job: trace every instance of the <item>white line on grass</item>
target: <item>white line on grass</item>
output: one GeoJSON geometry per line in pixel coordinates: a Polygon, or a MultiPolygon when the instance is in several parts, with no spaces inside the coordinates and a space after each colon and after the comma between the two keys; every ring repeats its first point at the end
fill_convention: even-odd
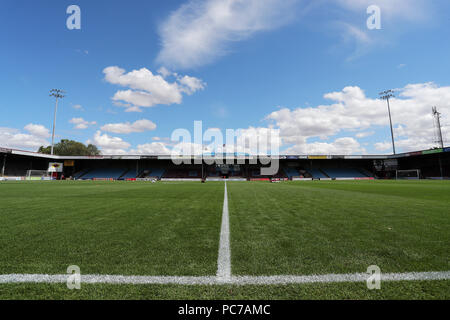
{"type": "MultiPolygon", "coordinates": [[[[241,286],[242,285],[273,285],[296,284],[321,283],[363,282],[365,282],[370,276],[365,273],[355,273],[353,274],[338,274],[298,276],[292,275],[268,276],[230,276],[225,283],[222,278],[211,276],[198,277],[180,276],[135,276],[113,275],[81,275],[81,282],[88,284],[165,284],[192,285],[218,285],[229,284],[241,286]]],[[[0,275],[0,284],[11,283],[66,283],[69,275],[24,274],[8,274],[6,275],[0,275]]],[[[450,280],[450,271],[445,271],[441,272],[422,272],[400,273],[391,273],[381,274],[381,281],[409,281],[442,280],[450,280]]]]}
{"type": "Polygon", "coordinates": [[[229,216],[228,206],[227,185],[226,180],[225,182],[224,200],[223,207],[222,220],[220,237],[220,241],[218,257],[218,266],[217,275],[218,281],[225,282],[231,282],[231,264],[230,241],[229,216]]]}
{"type": "MultiPolygon", "coordinates": [[[[321,283],[366,282],[371,275],[364,273],[342,274],[310,275],[290,275],[268,276],[231,276],[231,269],[230,238],[227,186],[225,181],[224,201],[223,208],[218,261],[217,276],[143,276],[121,275],[99,275],[91,274],[81,275],[81,282],[88,284],[165,284],[192,285],[220,285],[229,284],[241,286],[242,285],[273,285],[296,284],[321,283]]],[[[15,283],[66,283],[70,275],[58,274],[60,275],[36,274],[5,274],[0,276],[0,284],[15,283]]],[[[391,273],[381,274],[381,281],[415,281],[438,280],[450,280],[450,271],[443,271],[439,272],[421,272],[399,273],[391,273]]]]}

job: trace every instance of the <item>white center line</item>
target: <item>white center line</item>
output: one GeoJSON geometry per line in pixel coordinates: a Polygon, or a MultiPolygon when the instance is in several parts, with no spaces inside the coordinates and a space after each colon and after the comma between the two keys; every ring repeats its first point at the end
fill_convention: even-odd
{"type": "Polygon", "coordinates": [[[218,281],[226,283],[231,281],[231,263],[229,225],[228,197],[227,194],[227,182],[225,181],[224,201],[223,206],[222,220],[220,237],[220,241],[218,257],[218,266],[217,275],[218,281]]]}

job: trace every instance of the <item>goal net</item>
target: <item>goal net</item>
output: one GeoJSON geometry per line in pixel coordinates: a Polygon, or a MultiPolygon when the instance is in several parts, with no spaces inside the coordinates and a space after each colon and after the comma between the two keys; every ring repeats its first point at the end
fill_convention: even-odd
{"type": "Polygon", "coordinates": [[[396,179],[420,179],[420,170],[418,169],[414,169],[410,170],[396,170],[396,179]]]}
{"type": "Polygon", "coordinates": [[[51,173],[46,170],[29,170],[27,171],[26,180],[51,180],[51,173]]]}

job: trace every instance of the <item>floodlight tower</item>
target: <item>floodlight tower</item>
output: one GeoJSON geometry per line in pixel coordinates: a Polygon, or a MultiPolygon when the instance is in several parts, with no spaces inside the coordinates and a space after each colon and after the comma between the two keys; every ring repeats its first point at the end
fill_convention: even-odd
{"type": "Polygon", "coordinates": [[[55,134],[56,118],[57,111],[58,105],[58,99],[61,99],[65,97],[65,95],[63,95],[64,91],[59,89],[53,89],[51,90],[50,91],[50,95],[48,96],[52,96],[55,97],[56,101],[55,103],[54,118],[53,123],[52,138],[51,151],[51,155],[55,154],[54,153],[54,138],[55,134]]]}
{"type": "Polygon", "coordinates": [[[440,124],[441,112],[440,114],[437,110],[437,107],[432,107],[432,113],[436,125],[437,137],[438,140],[436,141],[439,145],[440,148],[444,148],[444,146],[442,134],[441,123],[440,124]]]}
{"type": "MultiPolygon", "coordinates": [[[[440,120],[441,114],[437,111],[437,107],[432,107],[432,113],[434,120],[435,130],[437,134],[437,141],[436,141],[439,145],[439,147],[443,149],[444,148],[444,144],[442,136],[442,132],[440,120]]],[[[441,178],[442,180],[444,175],[443,173],[443,169],[442,165],[441,154],[438,155],[438,156],[441,178]]]]}
{"type": "Polygon", "coordinates": [[[390,125],[391,134],[392,140],[393,153],[395,156],[396,152],[394,138],[393,128],[392,121],[391,113],[390,108],[390,103],[389,99],[395,97],[394,92],[393,90],[388,90],[384,91],[379,94],[381,99],[387,101],[388,110],[390,125]]]}

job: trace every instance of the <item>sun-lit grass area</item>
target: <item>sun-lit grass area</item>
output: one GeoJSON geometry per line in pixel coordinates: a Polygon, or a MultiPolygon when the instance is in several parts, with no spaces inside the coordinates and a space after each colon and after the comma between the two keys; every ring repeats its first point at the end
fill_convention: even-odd
{"type": "Polygon", "coordinates": [[[291,182],[275,184],[261,183],[228,183],[229,195],[232,262],[233,274],[252,275],[315,274],[366,272],[368,265],[378,265],[383,272],[442,271],[450,270],[449,260],[450,244],[450,183],[439,181],[332,181],[314,182],[291,182]]]}
{"type": "Polygon", "coordinates": [[[19,273],[41,273],[58,274],[65,273],[68,265],[78,265],[85,274],[156,275],[215,275],[224,187],[223,183],[211,183],[207,185],[198,183],[166,184],[111,182],[45,182],[12,182],[0,183],[1,212],[0,217],[0,274],[19,273]]]}
{"type": "Polygon", "coordinates": [[[82,284],[80,290],[68,290],[65,284],[14,284],[0,285],[0,299],[109,299],[122,299],[185,300],[208,299],[225,300],[285,300],[326,299],[353,300],[360,299],[369,300],[392,299],[422,299],[445,300],[450,299],[450,279],[441,281],[417,281],[383,282],[380,290],[368,290],[365,283],[323,283],[263,286],[259,285],[237,286],[224,285],[202,286],[156,285],[122,285],[100,284],[82,284]]]}
{"type": "MultiPolygon", "coordinates": [[[[65,274],[68,265],[79,265],[83,274],[198,276],[212,276],[216,274],[224,190],[224,183],[170,182],[58,182],[0,182],[0,273],[65,274]]],[[[299,275],[366,272],[368,265],[378,265],[382,272],[450,271],[450,183],[445,181],[317,181],[273,183],[263,182],[228,182],[232,275],[299,275]]],[[[65,284],[0,284],[0,299],[450,299],[450,280],[438,281],[417,281],[383,282],[381,290],[369,291],[364,283],[323,283],[280,285],[201,285],[139,285],[83,284],[81,290],[68,290],[65,284]]]]}

